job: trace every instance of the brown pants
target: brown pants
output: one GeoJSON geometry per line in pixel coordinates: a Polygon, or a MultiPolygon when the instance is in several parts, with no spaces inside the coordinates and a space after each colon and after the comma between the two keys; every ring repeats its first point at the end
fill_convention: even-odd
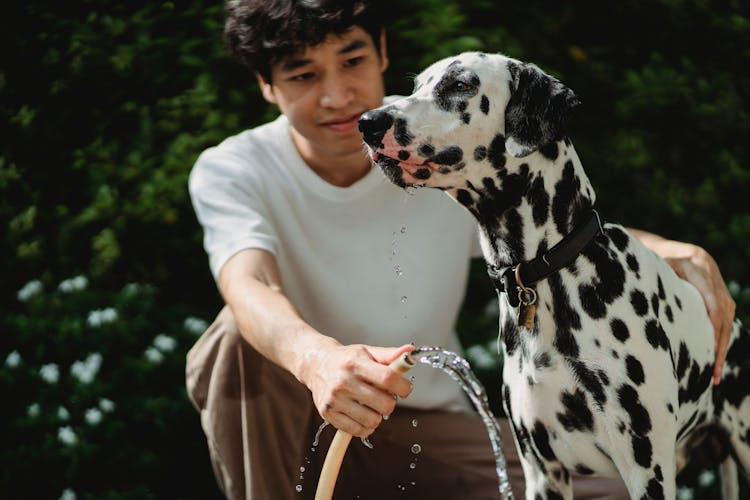
{"type": "MultiPolygon", "coordinates": [[[[231,312],[225,307],[187,355],[186,377],[188,394],[199,411],[217,481],[228,499],[279,500],[313,499],[319,474],[335,429],[326,426],[317,446],[313,446],[315,435],[322,422],[313,404],[308,390],[287,372],[265,359],[240,337],[231,312]]],[[[346,452],[335,489],[334,499],[387,499],[391,498],[432,499],[500,499],[489,438],[478,415],[400,408],[369,437],[374,449],[366,448],[356,437],[346,452]]],[[[575,498],[628,499],[624,484],[619,480],[574,476],[575,498]]],[[[523,498],[523,474],[508,425],[501,420],[505,456],[515,498],[523,498]]]]}

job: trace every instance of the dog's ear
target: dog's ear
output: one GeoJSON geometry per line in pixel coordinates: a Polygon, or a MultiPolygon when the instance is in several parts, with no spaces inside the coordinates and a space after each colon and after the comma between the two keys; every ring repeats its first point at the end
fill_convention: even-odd
{"type": "Polygon", "coordinates": [[[572,90],[556,79],[548,75],[532,64],[526,64],[515,61],[509,61],[508,66],[511,75],[510,90],[510,98],[505,111],[505,125],[506,149],[513,157],[525,157],[548,143],[559,140],[563,137],[563,129],[565,121],[572,109],[581,103],[572,90]]]}

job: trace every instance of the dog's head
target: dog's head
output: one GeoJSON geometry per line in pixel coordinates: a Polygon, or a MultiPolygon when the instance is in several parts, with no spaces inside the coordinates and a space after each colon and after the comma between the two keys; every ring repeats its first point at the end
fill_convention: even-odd
{"type": "Polygon", "coordinates": [[[470,52],[436,62],[417,77],[412,95],[366,113],[360,120],[360,128],[372,159],[379,165],[391,181],[400,186],[421,185],[449,190],[464,186],[467,177],[499,176],[497,172],[505,168],[508,157],[522,158],[563,137],[563,124],[570,111],[579,101],[571,90],[536,67],[501,55],[470,52]],[[470,175],[466,173],[467,164],[480,172],[470,175]]]}

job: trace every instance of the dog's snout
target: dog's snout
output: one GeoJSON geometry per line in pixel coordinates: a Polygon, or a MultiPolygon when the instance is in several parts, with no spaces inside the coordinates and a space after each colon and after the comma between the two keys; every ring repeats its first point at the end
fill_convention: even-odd
{"type": "Polygon", "coordinates": [[[359,121],[359,130],[362,132],[365,143],[373,147],[379,147],[384,136],[387,131],[393,124],[393,117],[386,111],[377,109],[366,113],[362,115],[359,121]]]}

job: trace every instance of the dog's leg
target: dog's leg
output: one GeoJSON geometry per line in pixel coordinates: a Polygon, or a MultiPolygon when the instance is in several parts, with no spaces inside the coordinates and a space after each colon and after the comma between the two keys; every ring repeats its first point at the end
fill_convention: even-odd
{"type": "Polygon", "coordinates": [[[525,496],[527,500],[572,500],[573,496],[570,472],[556,459],[550,448],[546,430],[542,427],[535,429],[529,429],[514,417],[508,384],[504,384],[502,389],[503,399],[503,406],[512,430],[525,478],[525,496]]]}

